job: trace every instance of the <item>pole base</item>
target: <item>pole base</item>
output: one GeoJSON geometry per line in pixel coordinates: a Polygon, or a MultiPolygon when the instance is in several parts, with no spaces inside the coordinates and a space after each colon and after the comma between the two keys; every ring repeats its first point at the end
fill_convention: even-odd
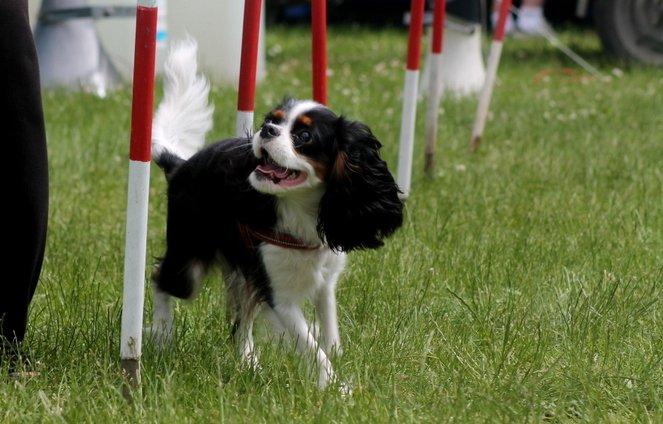
{"type": "Polygon", "coordinates": [[[123,396],[128,402],[133,402],[133,389],[139,387],[141,382],[140,373],[140,361],[137,359],[121,359],[122,373],[124,381],[122,390],[123,396]]]}
{"type": "Polygon", "coordinates": [[[478,148],[481,141],[481,136],[473,136],[470,142],[470,150],[473,152],[475,152],[478,148]]]}
{"type": "Polygon", "coordinates": [[[434,152],[425,152],[424,165],[424,169],[425,173],[428,178],[432,178],[434,173],[435,164],[434,159],[434,152]]]}

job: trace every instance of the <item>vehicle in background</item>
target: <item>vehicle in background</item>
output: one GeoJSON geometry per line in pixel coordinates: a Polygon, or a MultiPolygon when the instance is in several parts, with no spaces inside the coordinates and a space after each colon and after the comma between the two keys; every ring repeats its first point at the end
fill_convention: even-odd
{"type": "Polygon", "coordinates": [[[659,0],[595,0],[594,9],[594,18],[598,32],[607,51],[625,59],[633,59],[647,63],[659,65],[663,65],[663,1],[659,0]]]}
{"type": "Polygon", "coordinates": [[[546,16],[554,25],[570,22],[577,22],[594,25],[606,51],[620,58],[627,60],[633,60],[656,65],[663,65],[663,0],[548,0],[545,8],[546,16]]]}
{"type": "MultiPolygon", "coordinates": [[[[546,18],[555,26],[570,23],[595,26],[606,51],[622,59],[638,61],[650,64],[663,65],[663,0],[548,0],[545,7],[546,18]]],[[[329,0],[328,7],[329,23],[358,23],[376,25],[402,25],[404,15],[409,9],[410,0],[329,0]]],[[[310,2],[303,0],[274,0],[267,2],[269,21],[290,23],[308,21],[310,2]]],[[[490,10],[492,0],[473,0],[481,3],[484,11],[490,10]]]]}

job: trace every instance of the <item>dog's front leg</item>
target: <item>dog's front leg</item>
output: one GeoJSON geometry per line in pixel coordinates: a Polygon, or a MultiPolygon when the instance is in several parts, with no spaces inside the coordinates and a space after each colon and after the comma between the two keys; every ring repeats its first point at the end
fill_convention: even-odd
{"type": "Polygon", "coordinates": [[[319,346],[310,330],[309,326],[300,307],[293,304],[278,304],[273,306],[273,310],[283,326],[296,342],[297,349],[302,355],[313,354],[319,371],[318,378],[318,385],[321,389],[324,388],[335,378],[331,363],[323,350],[319,346]]]}
{"type": "Polygon", "coordinates": [[[330,356],[334,354],[342,355],[337,315],[336,288],[338,280],[345,266],[346,260],[346,253],[332,253],[327,259],[325,268],[326,272],[324,284],[317,290],[314,299],[317,317],[321,328],[321,334],[315,334],[325,352],[330,356]]]}
{"type": "Polygon", "coordinates": [[[322,349],[330,356],[334,354],[342,354],[338,324],[336,303],[335,284],[325,287],[318,290],[315,297],[315,303],[316,313],[321,329],[321,334],[317,337],[322,349]]]}

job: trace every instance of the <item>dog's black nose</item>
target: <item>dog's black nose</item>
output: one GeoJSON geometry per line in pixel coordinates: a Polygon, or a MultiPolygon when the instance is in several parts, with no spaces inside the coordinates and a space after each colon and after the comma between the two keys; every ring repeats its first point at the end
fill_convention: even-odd
{"type": "Polygon", "coordinates": [[[277,127],[269,123],[265,123],[267,124],[264,124],[260,132],[261,137],[264,139],[268,139],[278,137],[280,134],[280,129],[277,127]]]}

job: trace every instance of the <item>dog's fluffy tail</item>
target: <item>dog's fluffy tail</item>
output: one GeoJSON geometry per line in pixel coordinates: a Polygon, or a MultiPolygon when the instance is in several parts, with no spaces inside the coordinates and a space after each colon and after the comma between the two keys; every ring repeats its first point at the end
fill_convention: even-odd
{"type": "Polygon", "coordinates": [[[152,141],[152,156],[155,161],[168,175],[175,167],[189,158],[204,146],[206,133],[212,128],[212,120],[213,108],[208,102],[210,87],[209,83],[205,77],[197,73],[197,43],[191,37],[174,44],[171,48],[164,69],[164,97],[157,110],[153,124],[152,141]]]}

